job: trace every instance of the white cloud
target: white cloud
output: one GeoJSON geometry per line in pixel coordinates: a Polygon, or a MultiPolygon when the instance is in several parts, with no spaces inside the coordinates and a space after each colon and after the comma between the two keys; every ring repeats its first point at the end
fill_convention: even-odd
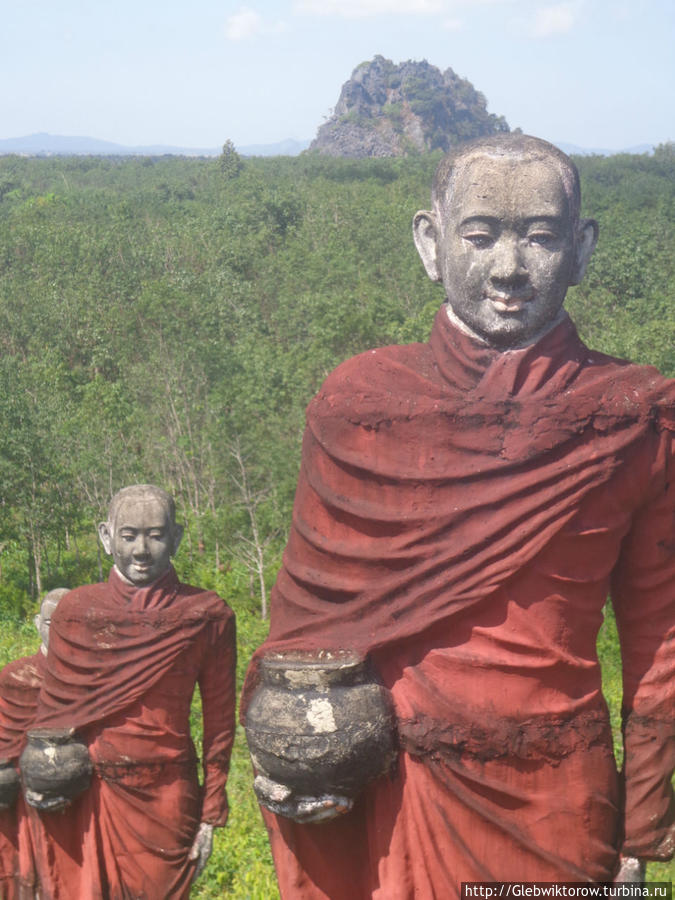
{"type": "Polygon", "coordinates": [[[239,10],[227,19],[225,26],[225,35],[228,40],[237,41],[245,40],[260,34],[270,34],[279,33],[287,30],[287,24],[281,21],[272,23],[267,21],[256,11],[248,7],[241,6],[239,10]]]}
{"type": "Polygon", "coordinates": [[[537,9],[531,28],[531,35],[536,38],[544,38],[569,32],[575,24],[577,19],[577,9],[574,3],[561,3],[554,6],[537,9]]]}
{"type": "Polygon", "coordinates": [[[225,32],[227,39],[235,41],[244,40],[253,36],[261,30],[263,23],[262,16],[254,10],[246,7],[241,7],[238,11],[228,18],[225,27],[225,32]]]}
{"type": "Polygon", "coordinates": [[[437,14],[443,11],[446,5],[445,0],[295,0],[293,8],[296,13],[304,13],[328,16],[340,16],[346,18],[362,18],[388,14],[419,15],[437,14]]]}

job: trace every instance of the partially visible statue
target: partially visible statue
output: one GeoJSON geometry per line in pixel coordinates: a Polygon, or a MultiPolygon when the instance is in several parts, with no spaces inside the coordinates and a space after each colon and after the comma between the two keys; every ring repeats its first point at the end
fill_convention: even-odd
{"type": "MultiPolygon", "coordinates": [[[[275,775],[266,758],[262,730],[253,735],[258,795],[263,805],[282,895],[286,900],[429,900],[458,897],[462,881],[607,881],[639,872],[641,861],[670,859],[675,842],[672,776],[675,758],[675,384],[651,369],[608,357],[584,346],[562,305],[568,287],[579,282],[596,243],[597,223],[580,217],[580,181],[573,163],[552,145],[526,135],[502,135],[463,144],[439,163],[429,210],[414,216],[414,239],[429,278],[442,283],[446,296],[428,343],[373,349],[337,367],[309,405],[291,533],[272,598],[271,631],[249,670],[244,700],[255,713],[268,659],[326,659],[347,652],[366,658],[393,700],[398,766],[353,794],[333,786],[313,792],[275,775]],[[618,775],[595,645],[610,591],[622,643],[625,763],[618,775]]],[[[298,736],[332,734],[336,725],[328,707],[308,705],[298,736]]]]}
{"type": "Polygon", "coordinates": [[[234,732],[235,680],[235,623],[233,613],[216,594],[180,583],[170,562],[182,538],[182,527],[176,524],[173,498],[153,485],[135,485],[119,491],[111,501],[108,518],[99,528],[102,544],[115,561],[108,582],[77,588],[63,600],[53,618],[46,672],[36,722],[22,759],[22,775],[32,802],[46,810],[40,814],[47,834],[45,852],[39,856],[41,885],[46,898],[69,897],[81,899],[133,897],[157,900],[188,898],[191,883],[210,858],[214,826],[224,826],[228,812],[225,787],[234,732]],[[93,770],[89,787],[71,790],[54,766],[52,788],[44,782],[49,760],[70,760],[73,750],[69,743],[86,745],[93,770]],[[190,733],[190,707],[196,684],[200,689],[203,719],[203,788],[198,784],[196,751],[190,733]],[[54,744],[43,751],[52,734],[54,744]]]}
{"type": "Polygon", "coordinates": [[[46,593],[34,622],[42,640],[38,653],[9,662],[0,672],[0,900],[20,900],[25,897],[34,898],[37,885],[33,845],[30,823],[31,810],[26,808],[19,790],[18,760],[25,743],[25,735],[35,719],[39,691],[42,681],[48,644],[51,616],[62,597],[69,592],[67,588],[56,588],[46,593]]]}

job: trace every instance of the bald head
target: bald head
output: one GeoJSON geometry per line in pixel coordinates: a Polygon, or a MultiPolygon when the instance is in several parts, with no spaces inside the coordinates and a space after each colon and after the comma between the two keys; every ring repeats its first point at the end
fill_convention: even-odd
{"type": "Polygon", "coordinates": [[[153,501],[163,506],[171,522],[175,525],[175,502],[172,496],[161,488],[151,484],[138,484],[122,488],[112,498],[109,505],[107,523],[109,527],[113,528],[120,508],[125,502],[142,503],[153,501]]]}
{"type": "Polygon", "coordinates": [[[113,556],[116,568],[127,581],[138,586],[148,585],[162,576],[169,567],[171,558],[177,550],[184,530],[175,522],[175,503],[170,494],[153,485],[141,484],[123,488],[113,497],[110,504],[107,522],[99,524],[99,535],[106,552],[113,556]]]}
{"type": "Polygon", "coordinates": [[[434,209],[440,216],[442,221],[450,200],[457,176],[472,162],[478,159],[484,159],[488,165],[490,160],[534,161],[552,166],[559,175],[569,205],[570,221],[573,228],[577,229],[579,224],[581,195],[578,171],[570,158],[555,146],[541,139],[527,135],[507,133],[477,139],[460,145],[448,153],[441,161],[437,167],[432,187],[432,201],[434,209]]]}

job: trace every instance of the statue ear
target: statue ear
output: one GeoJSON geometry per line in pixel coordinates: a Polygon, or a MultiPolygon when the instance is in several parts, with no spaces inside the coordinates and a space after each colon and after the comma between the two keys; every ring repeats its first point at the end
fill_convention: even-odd
{"type": "Polygon", "coordinates": [[[172,551],[171,556],[175,555],[180,545],[184,533],[184,529],[183,525],[175,524],[173,531],[174,536],[173,547],[172,551]]]}
{"type": "Polygon", "coordinates": [[[103,522],[98,525],[98,534],[105,551],[107,555],[112,555],[112,536],[107,523],[103,522]]]}
{"type": "Polygon", "coordinates": [[[415,245],[429,278],[436,282],[441,281],[441,275],[438,263],[438,249],[439,231],[437,219],[433,212],[427,211],[418,211],[413,220],[413,233],[415,245]]]}
{"type": "Polygon", "coordinates": [[[586,268],[597,243],[599,230],[598,223],[593,219],[582,219],[579,224],[579,228],[577,236],[574,266],[572,272],[570,281],[570,285],[574,285],[579,284],[585,274],[586,268]]]}

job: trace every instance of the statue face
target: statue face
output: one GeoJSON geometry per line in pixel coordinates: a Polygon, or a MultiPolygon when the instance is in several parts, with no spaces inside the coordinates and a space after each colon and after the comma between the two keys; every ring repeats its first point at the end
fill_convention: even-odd
{"type": "Polygon", "coordinates": [[[120,505],[110,531],[101,535],[106,551],[112,554],[116,567],[129,582],[141,586],[154,582],[167,570],[180,540],[180,531],[171,520],[166,506],[157,498],[140,493],[138,497],[128,497],[120,505]]]}
{"type": "Polygon", "coordinates": [[[435,238],[438,272],[453,312],[471,330],[493,345],[506,348],[529,342],[547,330],[559,315],[568,286],[575,279],[575,236],[563,183],[554,163],[544,160],[477,157],[466,162],[455,175],[454,184],[435,238]]]}
{"type": "Polygon", "coordinates": [[[58,604],[60,597],[53,598],[48,595],[43,601],[39,612],[35,617],[34,621],[44,647],[47,648],[49,643],[49,632],[51,624],[51,617],[58,604]]]}

